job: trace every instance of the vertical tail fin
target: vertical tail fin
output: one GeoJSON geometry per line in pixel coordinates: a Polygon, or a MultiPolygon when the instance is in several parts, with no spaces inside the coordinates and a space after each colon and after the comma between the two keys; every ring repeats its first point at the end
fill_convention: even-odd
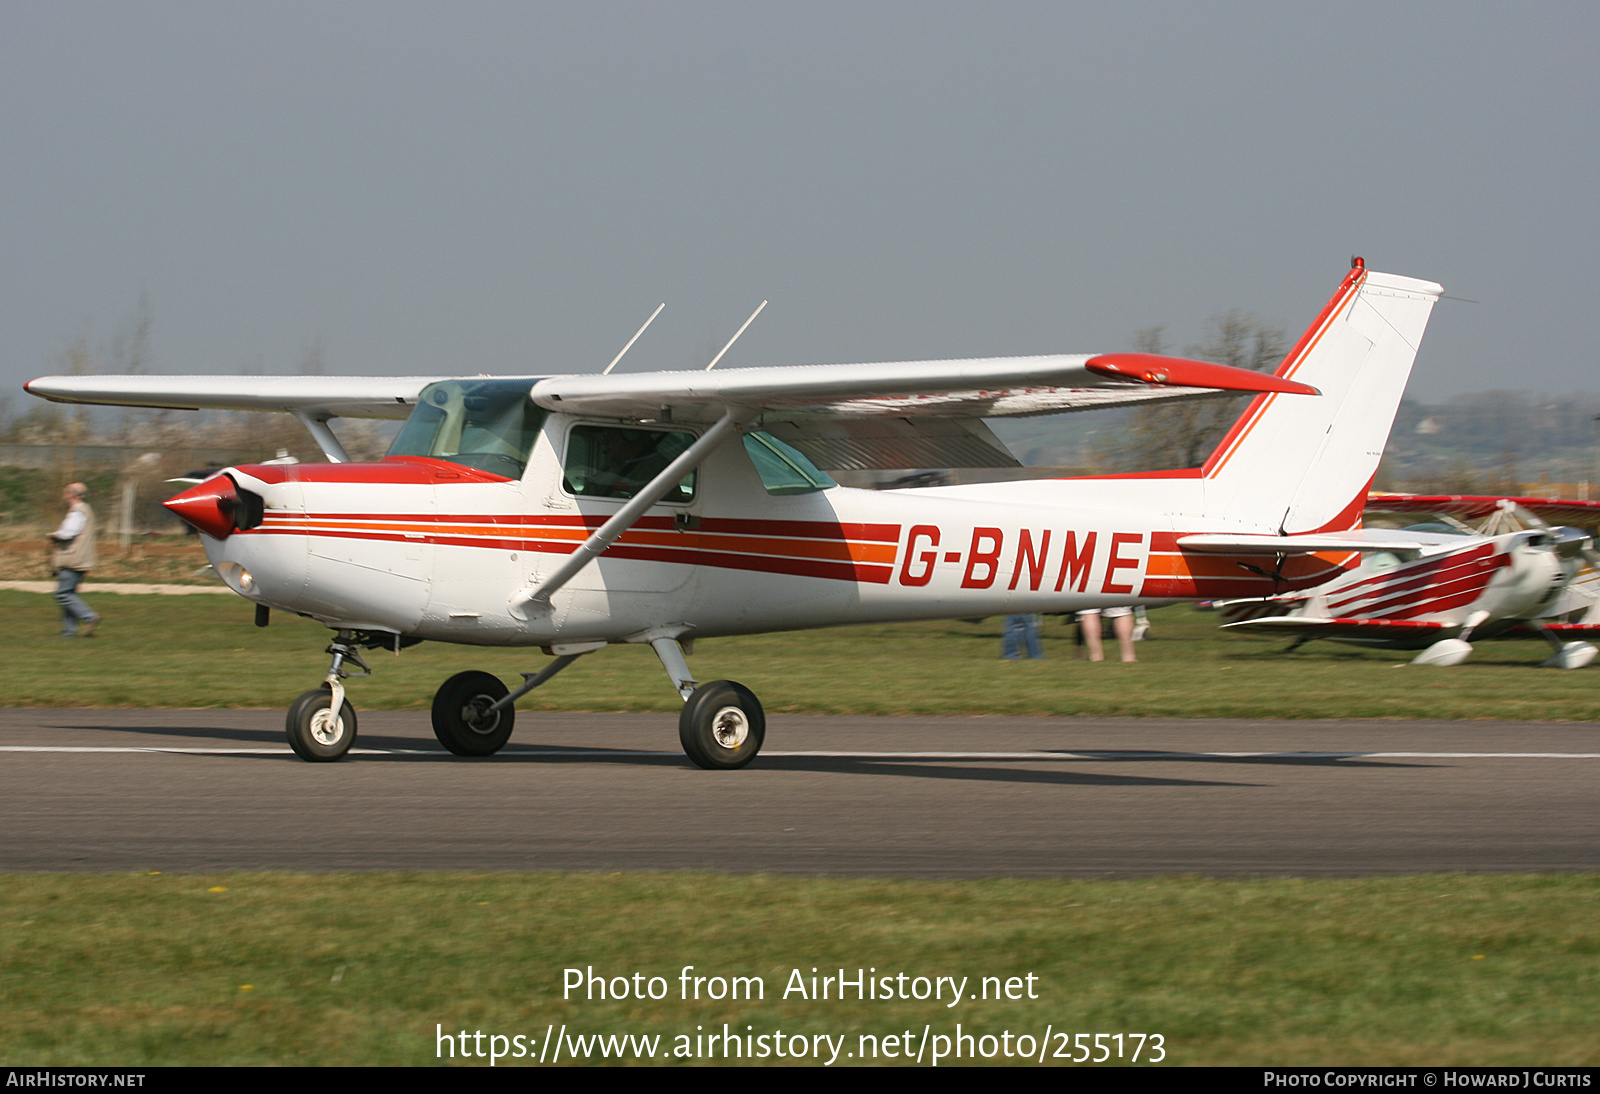
{"type": "Polygon", "coordinates": [[[1318,387],[1321,397],[1262,395],[1254,400],[1202,467],[1207,513],[1260,526],[1271,525],[1288,534],[1358,527],[1365,495],[1376,471],[1432,307],[1443,289],[1431,282],[1367,271],[1359,258],[1333,297],[1284,360],[1276,374],[1318,387]]]}

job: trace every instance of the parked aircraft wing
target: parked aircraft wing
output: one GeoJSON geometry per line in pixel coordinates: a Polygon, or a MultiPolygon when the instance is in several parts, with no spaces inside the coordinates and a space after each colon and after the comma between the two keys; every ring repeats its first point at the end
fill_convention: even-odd
{"type": "Polygon", "coordinates": [[[1424,543],[1411,534],[1380,529],[1359,529],[1354,531],[1276,536],[1222,533],[1185,535],[1176,539],[1180,550],[1202,553],[1261,555],[1381,551],[1399,552],[1420,551],[1436,542],[1424,543]]]}
{"type": "Polygon", "coordinates": [[[1600,638],[1600,623],[1559,623],[1541,622],[1538,628],[1526,625],[1518,625],[1506,633],[1516,637],[1540,637],[1541,630],[1565,640],[1589,639],[1600,638]]]}
{"type": "Polygon", "coordinates": [[[1600,523],[1600,501],[1524,497],[1455,495],[1430,495],[1370,493],[1365,508],[1367,512],[1422,514],[1442,514],[1462,520],[1476,520],[1486,518],[1500,510],[1516,507],[1532,513],[1548,524],[1587,527],[1600,523]]]}
{"type": "Polygon", "coordinates": [[[26,392],[55,402],[181,409],[217,409],[295,413],[312,417],[406,418],[409,414],[420,390],[429,383],[444,377],[223,376],[158,375],[87,375],[43,377],[24,384],[26,392]]]}

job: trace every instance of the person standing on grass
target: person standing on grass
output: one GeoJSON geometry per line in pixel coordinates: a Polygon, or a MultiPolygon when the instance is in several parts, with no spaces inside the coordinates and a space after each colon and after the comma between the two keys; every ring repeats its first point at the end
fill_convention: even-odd
{"type": "Polygon", "coordinates": [[[61,608],[62,624],[61,637],[91,637],[102,617],[90,608],[77,593],[78,586],[88,571],[97,564],[95,541],[96,523],[94,512],[86,502],[87,488],[83,483],[72,483],[64,488],[62,497],[69,509],[60,526],[49,537],[54,545],[52,564],[58,583],[55,597],[61,608]]]}
{"type": "Polygon", "coordinates": [[[1028,658],[1033,659],[1043,658],[1043,654],[1039,634],[1039,616],[1034,614],[1018,614],[1005,617],[1003,636],[1002,659],[1015,660],[1025,651],[1028,658]]]}
{"type": "Polygon", "coordinates": [[[1111,607],[1101,610],[1079,611],[1077,617],[1081,639],[1091,662],[1103,661],[1104,655],[1101,631],[1101,615],[1110,620],[1119,645],[1120,659],[1126,663],[1136,662],[1133,644],[1134,622],[1132,607],[1111,607]]]}

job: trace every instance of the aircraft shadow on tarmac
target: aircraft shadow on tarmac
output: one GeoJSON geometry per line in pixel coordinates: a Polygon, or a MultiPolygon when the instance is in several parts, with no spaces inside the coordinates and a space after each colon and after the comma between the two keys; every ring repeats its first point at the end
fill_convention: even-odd
{"type": "MultiPolygon", "coordinates": [[[[1052,785],[1173,786],[1246,787],[1256,783],[1092,773],[1079,770],[1044,771],[1020,765],[1047,762],[1048,753],[1058,753],[1062,763],[1082,764],[1150,763],[1351,768],[1412,768],[1438,765],[1377,759],[1358,753],[1287,753],[1237,756],[1152,750],[1042,750],[1037,758],[1018,758],[1000,767],[993,756],[980,761],[934,760],[927,758],[769,755],[761,757],[756,770],[865,775],[1052,785]]],[[[467,758],[445,755],[430,739],[411,737],[361,735],[346,763],[498,763],[528,761],[666,766],[689,766],[680,753],[555,745],[506,749],[495,757],[467,758]]],[[[163,737],[168,739],[222,741],[269,747],[282,745],[281,731],[214,726],[164,727],[82,724],[57,727],[63,729],[163,737]]],[[[281,761],[288,755],[224,755],[216,758],[281,761]]]]}
{"type": "MultiPolygon", "coordinates": [[[[787,757],[762,758],[760,769],[835,774],[904,777],[965,781],[1077,786],[1093,785],[1123,787],[1244,787],[1258,784],[1217,781],[1090,773],[1079,770],[1050,771],[1033,768],[996,766],[993,761],[985,761],[983,766],[970,766],[927,760],[861,759],[838,757],[787,757]]],[[[1039,762],[1018,760],[1018,764],[1039,762]]]]}
{"type": "MultiPolygon", "coordinates": [[[[64,724],[51,727],[56,729],[144,736],[197,741],[220,741],[266,747],[287,747],[283,729],[247,729],[212,725],[186,727],[90,724],[64,724]]],[[[409,750],[437,747],[432,739],[360,734],[356,747],[409,750]]],[[[150,747],[164,747],[157,743],[150,747]]],[[[183,747],[176,743],[170,747],[183,747]]]]}
{"type": "MultiPolygon", "coordinates": [[[[554,747],[536,750],[506,750],[493,757],[473,758],[446,756],[438,753],[360,754],[353,751],[345,763],[444,763],[506,766],[507,762],[530,761],[547,764],[580,764],[672,767],[706,778],[740,778],[759,773],[782,772],[1052,785],[1136,787],[1243,787],[1259,785],[1250,783],[1090,773],[1079,770],[1040,770],[1019,765],[1050,760],[1018,760],[1016,767],[997,766],[989,759],[980,767],[973,761],[815,756],[763,756],[743,774],[700,772],[682,754],[626,750],[573,749],[570,753],[554,747]]],[[[283,760],[287,757],[254,755],[223,758],[246,760],[283,760]]]]}
{"type": "Polygon", "coordinates": [[[1373,768],[1416,768],[1440,766],[1432,763],[1406,762],[1379,758],[1363,753],[1284,753],[1245,755],[1210,754],[1149,750],[1127,750],[1105,751],[1085,749],[1081,750],[1060,750],[1084,762],[1151,762],[1283,766],[1319,766],[1362,769],[1373,768]]]}
{"type": "MultiPolygon", "coordinates": [[[[755,770],[1060,785],[1239,787],[1256,784],[1203,780],[1090,773],[1077,770],[1039,770],[1021,765],[1051,762],[1046,756],[1012,761],[1018,766],[1001,766],[987,756],[979,767],[974,761],[935,761],[919,757],[762,756],[755,770]]],[[[510,748],[493,757],[468,758],[445,755],[431,742],[415,738],[362,736],[344,763],[442,763],[500,765],[522,761],[689,767],[682,754],[619,748],[541,746],[536,749],[510,748]],[[395,749],[390,752],[371,752],[367,749],[395,749]]],[[[158,727],[87,725],[58,726],[62,729],[144,735],[191,740],[229,741],[245,745],[280,745],[282,735],[274,731],[209,727],[158,727]]],[[[289,755],[221,753],[207,758],[249,761],[287,762],[289,755]]],[[[1062,755],[1062,763],[1102,763],[1114,760],[1109,756],[1089,759],[1076,755],[1062,755]]],[[[184,744],[151,744],[150,748],[185,748],[184,744]]]]}

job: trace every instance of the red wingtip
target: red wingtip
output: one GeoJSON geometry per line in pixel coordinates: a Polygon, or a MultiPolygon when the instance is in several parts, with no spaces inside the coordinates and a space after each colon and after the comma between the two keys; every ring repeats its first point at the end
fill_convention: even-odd
{"type": "Polygon", "coordinates": [[[227,475],[216,475],[163,502],[164,506],[197,530],[215,539],[225,539],[237,529],[235,515],[240,500],[234,482],[227,475]]]}
{"type": "Polygon", "coordinates": [[[1211,388],[1244,392],[1276,392],[1297,394],[1320,395],[1318,388],[1270,374],[1202,361],[1140,353],[1113,353],[1091,357],[1084,366],[1090,371],[1107,377],[1167,386],[1211,388]]]}

